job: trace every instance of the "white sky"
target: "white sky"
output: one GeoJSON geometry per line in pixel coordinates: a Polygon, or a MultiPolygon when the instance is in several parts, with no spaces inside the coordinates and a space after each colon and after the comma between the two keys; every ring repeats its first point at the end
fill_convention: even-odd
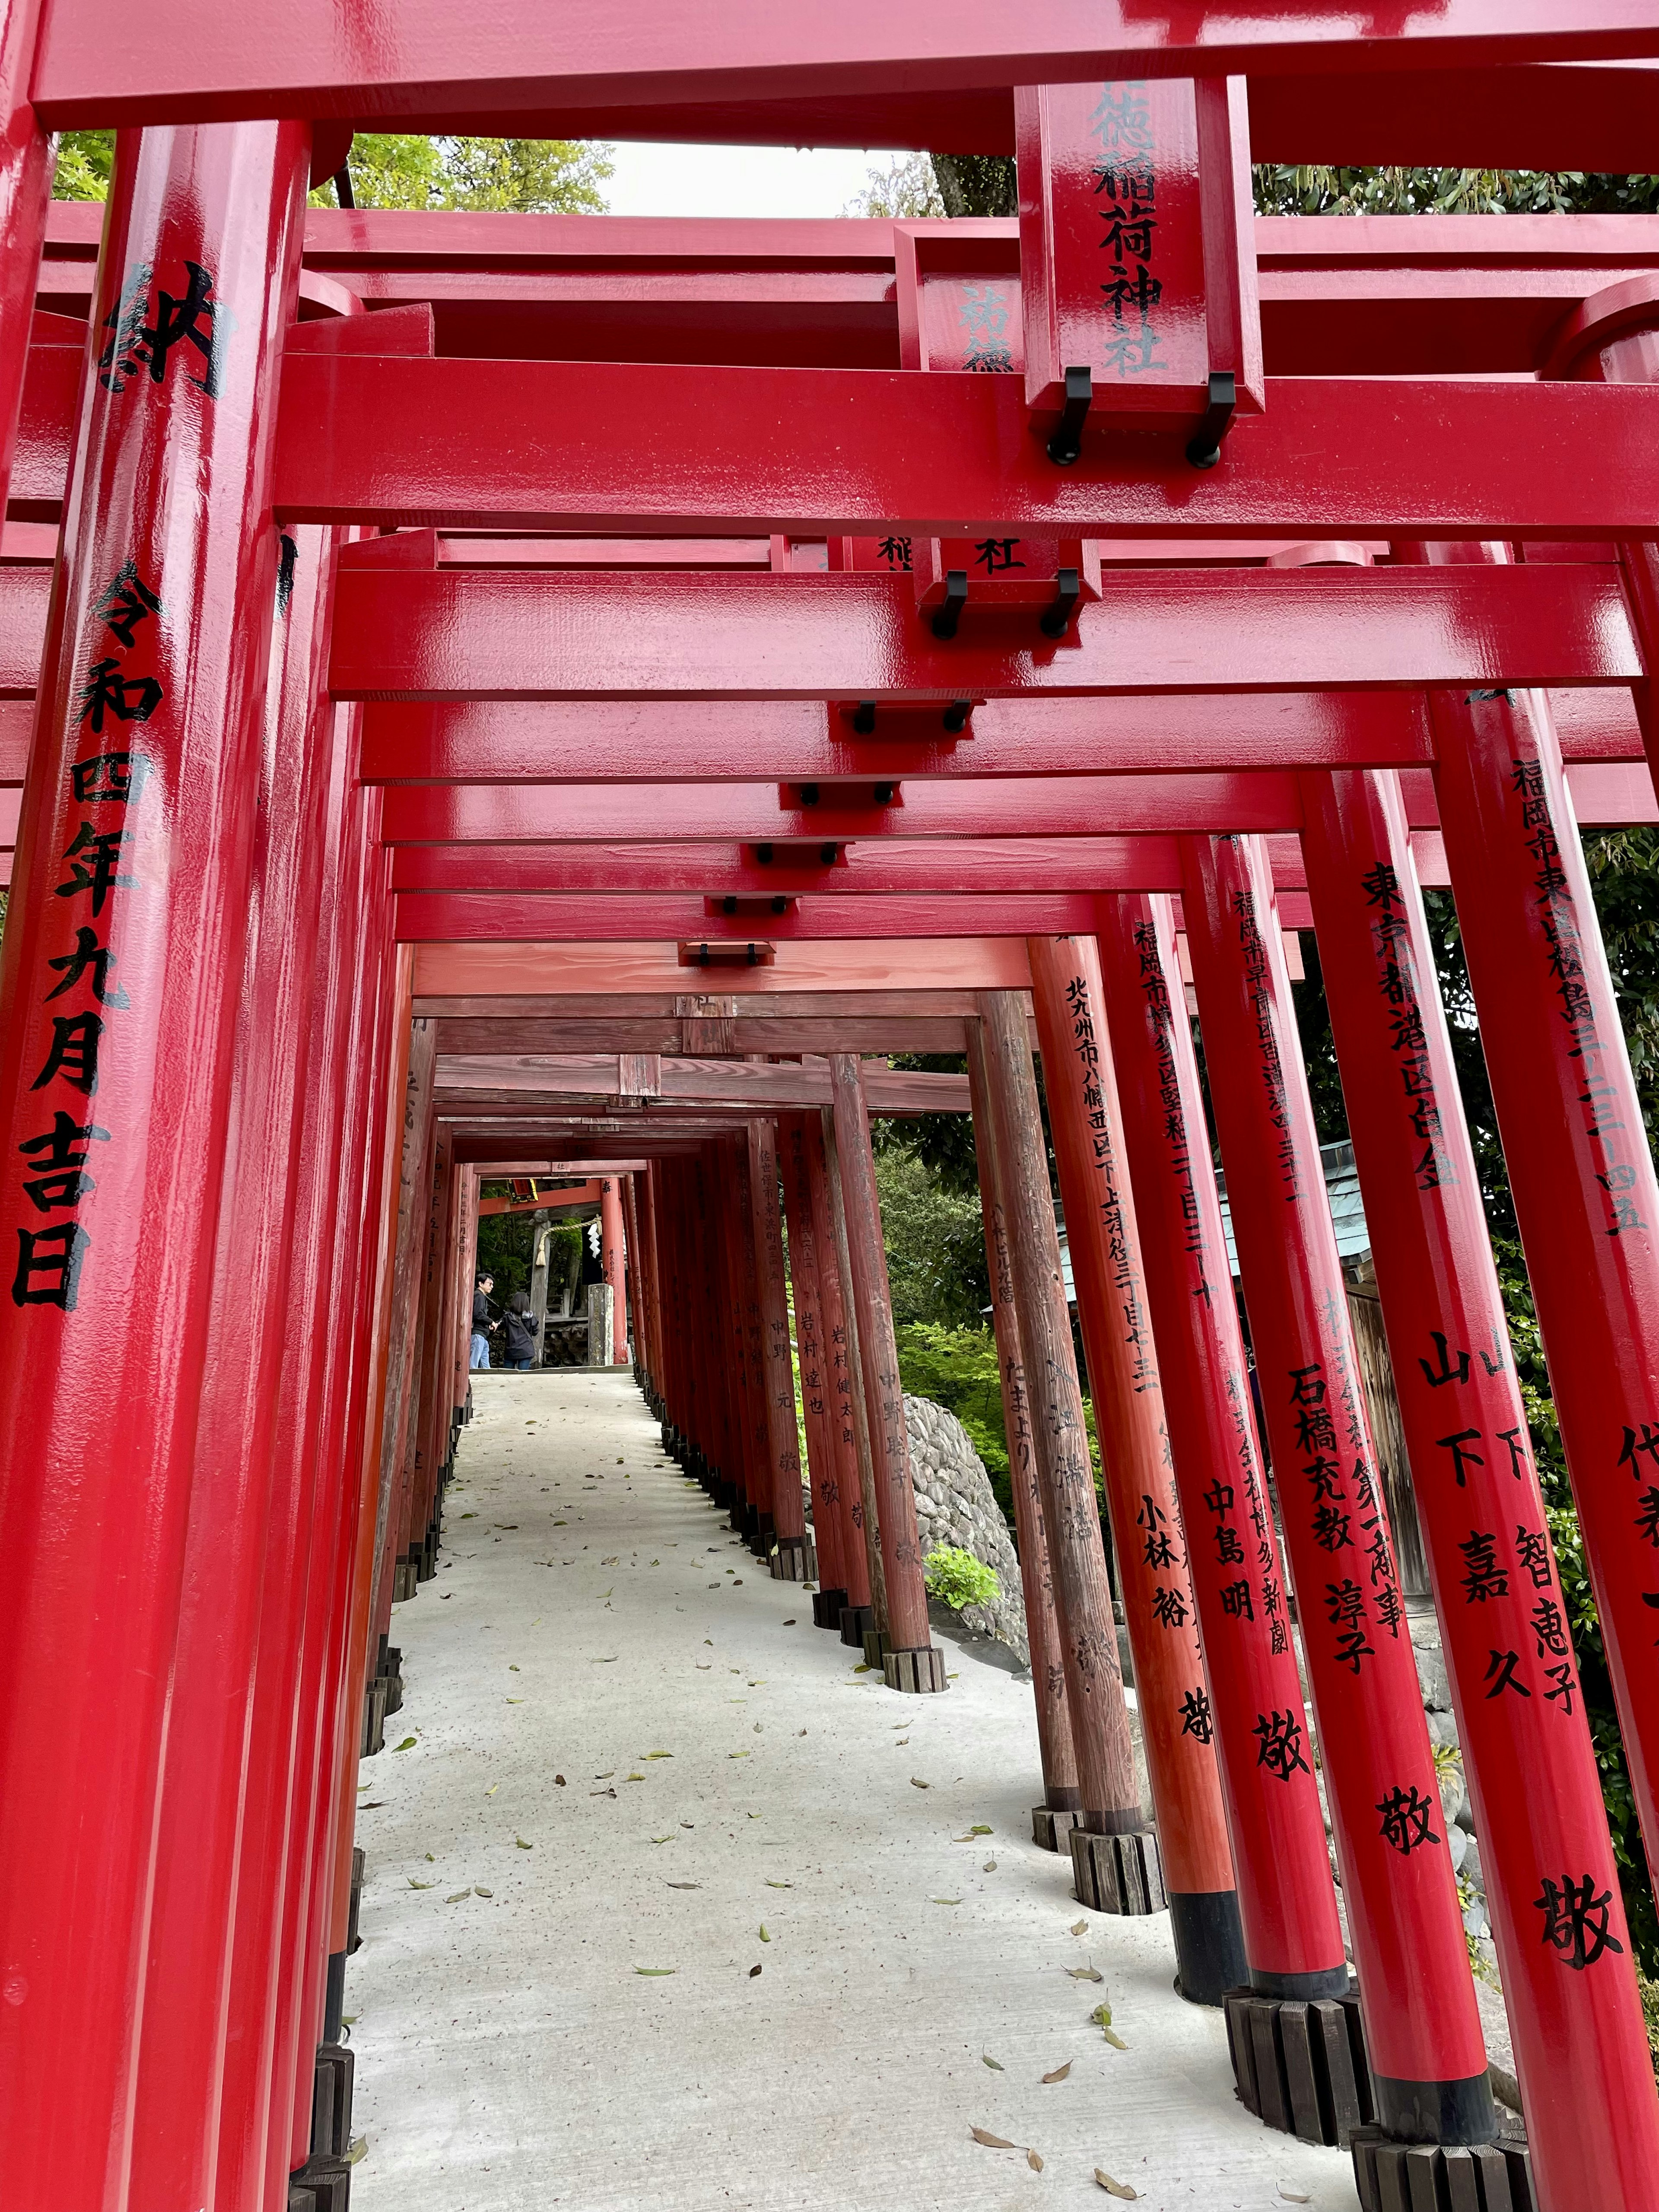
{"type": "Polygon", "coordinates": [[[621,216],[833,217],[866,185],[870,168],[884,171],[894,155],[884,151],[662,144],[633,142],[618,143],[614,149],[615,173],[604,189],[611,213],[621,216]]]}

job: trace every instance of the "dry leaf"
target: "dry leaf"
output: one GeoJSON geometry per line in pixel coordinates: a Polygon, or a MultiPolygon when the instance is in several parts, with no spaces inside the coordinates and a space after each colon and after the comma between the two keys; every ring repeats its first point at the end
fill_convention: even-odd
{"type": "Polygon", "coordinates": [[[1079,1968],[1065,1970],[1072,1978],[1099,1984],[1103,1981],[1103,1975],[1090,1965],[1079,1968]]]}
{"type": "Polygon", "coordinates": [[[499,1784],[492,1786],[484,1793],[488,1796],[495,1794],[501,1785],[499,1784]]]}
{"type": "Polygon", "coordinates": [[[680,1881],[671,1881],[666,1886],[678,1890],[686,1891],[700,1889],[701,1885],[696,1882],[680,1881]]]}
{"type": "Polygon", "coordinates": [[[1081,1936],[1088,1932],[1089,1924],[1085,1917],[1072,1924],[1068,1931],[1074,1936],[1081,1936]]]}
{"type": "Polygon", "coordinates": [[[410,1877],[409,1885],[412,1889],[423,1890],[435,1887],[435,1883],[417,1881],[410,1877]]]}
{"type": "Polygon", "coordinates": [[[472,1889],[469,1887],[460,1892],[453,1893],[445,1900],[448,1905],[462,1901],[472,1895],[472,1889]]]}
{"type": "Polygon", "coordinates": [[[556,1786],[566,1786],[566,1778],[561,1773],[556,1773],[554,1779],[556,1786]]]}
{"type": "Polygon", "coordinates": [[[1103,2002],[1095,2008],[1090,2015],[1090,2021],[1104,2028],[1109,2027],[1112,2020],[1112,2014],[1110,2005],[1103,2002]]]}
{"type": "Polygon", "coordinates": [[[1278,2185],[1279,2195],[1285,2202],[1299,2204],[1310,2204],[1314,2201],[1308,2195],[1293,2188],[1281,2180],[1278,2185]]]}
{"type": "Polygon", "coordinates": [[[1028,2165],[1033,2171],[1041,2172],[1044,2169],[1044,2161],[1039,2154],[1033,2148],[1028,2148],[1026,2154],[1028,2165]]]}
{"type": "Polygon", "coordinates": [[[350,2164],[360,2162],[366,2155],[368,2146],[365,2136],[352,2140],[347,2154],[347,2162],[350,2164]]]}
{"type": "Polygon", "coordinates": [[[515,1846],[523,1850],[529,1850],[534,1848],[533,1843],[527,1841],[515,1833],[515,1846]]]}
{"type": "Polygon", "coordinates": [[[994,1858],[983,1863],[982,1872],[988,1873],[997,1870],[998,1862],[994,1858]]]}
{"type": "Polygon", "coordinates": [[[1111,2027],[1108,2027],[1103,2030],[1106,2040],[1113,2047],[1120,2051],[1127,2051],[1130,2047],[1111,2027]]]}
{"type": "Polygon", "coordinates": [[[787,1881],[773,1880],[766,1877],[766,1886],[771,1887],[776,1889],[787,1889],[792,1887],[793,1884],[787,1881]]]}
{"type": "Polygon", "coordinates": [[[673,1758],[673,1754],[669,1750],[655,1749],[647,1754],[640,1755],[647,1762],[654,1760],[673,1758]]]}
{"type": "Polygon", "coordinates": [[[929,1900],[937,1905],[950,1906],[956,1906],[960,1905],[963,1900],[959,1899],[943,1898],[936,1897],[929,1900]]]}
{"type": "Polygon", "coordinates": [[[526,1700],[517,1698],[510,1698],[506,1699],[507,1703],[511,1705],[521,1705],[526,1700]]]}
{"type": "Polygon", "coordinates": [[[930,1788],[931,1784],[926,1781],[914,1777],[910,1778],[911,1786],[924,1790],[930,1788]]]}
{"type": "Polygon", "coordinates": [[[636,1975],[649,1978],[661,1978],[675,1974],[678,1970],[645,1968],[636,1966],[633,1970],[636,1975]]]}
{"type": "Polygon", "coordinates": [[[1000,2063],[987,2054],[981,2053],[981,2063],[987,2067],[992,2069],[1000,2071],[1006,2070],[1000,2063]]]}
{"type": "Polygon", "coordinates": [[[654,1837],[650,1839],[653,1844],[661,1844],[674,1839],[673,1831],[660,1837],[654,1837]]]}
{"type": "Polygon", "coordinates": [[[1071,2062],[1066,2062],[1060,2067],[1041,2077],[1043,2084],[1051,2084],[1061,2081],[1068,2078],[1071,2069],[1071,2062]]]}
{"type": "Polygon", "coordinates": [[[988,2130],[975,2126],[970,2128],[970,2134],[973,2140],[984,2146],[1000,2149],[1016,2148],[1012,2142],[993,2134],[988,2130]]]}
{"type": "Polygon", "coordinates": [[[615,1800],[617,1795],[613,1786],[589,1792],[590,1798],[605,1797],[615,1800]]]}
{"type": "Polygon", "coordinates": [[[731,1753],[728,1756],[733,1759],[746,1758],[750,1755],[750,1752],[746,1749],[731,1753]]]}
{"type": "Polygon", "coordinates": [[[760,1975],[763,1970],[761,1964],[757,1963],[750,1968],[748,1978],[753,1978],[760,1975]]]}
{"type": "Polygon", "coordinates": [[[480,1898],[489,1899],[493,1897],[493,1890],[476,1885],[474,1893],[480,1898]]]}
{"type": "Polygon", "coordinates": [[[1139,2192],[1128,2185],[1118,2182],[1097,2167],[1094,2172],[1095,2181],[1102,2189],[1119,2198],[1127,2201],[1138,2201],[1139,2192]]]}
{"type": "Polygon", "coordinates": [[[427,1863],[435,1863],[434,1858],[434,1855],[428,1851],[423,1855],[427,1863]]]}

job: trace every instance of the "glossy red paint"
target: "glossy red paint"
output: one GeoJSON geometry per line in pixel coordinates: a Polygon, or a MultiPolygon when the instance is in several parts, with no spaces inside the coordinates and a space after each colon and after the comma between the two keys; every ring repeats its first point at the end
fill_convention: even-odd
{"type": "Polygon", "coordinates": [[[1117,1569],[1117,1584],[1133,1650],[1137,1699],[1166,1885],[1176,1893],[1212,1894],[1235,1890],[1186,1541],[1173,1486],[1162,1389],[1106,1021],[1097,954],[1091,935],[1029,939],[1035,1021],[1117,1569]]]}
{"type": "Polygon", "coordinates": [[[289,519],[483,528],[869,535],[872,529],[974,537],[1008,531],[1063,536],[1368,538],[1393,536],[1600,539],[1640,532],[1659,501],[1654,433],[1659,395],[1638,387],[1508,380],[1267,377],[1263,415],[1240,425],[1215,470],[1194,471],[1166,437],[1107,436],[1073,469],[1055,469],[1028,422],[1018,379],[962,373],[607,364],[597,382],[591,366],[556,362],[295,358],[283,381],[278,507],[289,519]]]}
{"type": "Polygon", "coordinates": [[[621,1195],[617,1178],[607,1176],[601,1182],[601,1256],[604,1277],[613,1291],[611,1361],[618,1366],[626,1363],[628,1353],[628,1316],[624,1235],[621,1195]]]}
{"type": "Polygon", "coordinates": [[[1656,1659],[1648,1598],[1655,1578],[1641,1521],[1644,1440],[1656,1432],[1653,1378],[1659,1367],[1659,1196],[1590,889],[1546,711],[1530,695],[1506,698],[1434,697],[1444,757],[1437,774],[1450,866],[1514,1197],[1593,1580],[1636,1797],[1645,1832],[1659,1834],[1655,1743],[1656,1659]]]}
{"type": "Polygon", "coordinates": [[[1408,1628],[1397,1588],[1351,1327],[1265,858],[1248,838],[1192,842],[1184,902],[1202,1036],[1267,1435],[1299,1605],[1321,1755],[1373,2072],[1390,2083],[1485,2083],[1486,2062],[1449,1855],[1435,1820],[1441,1809],[1408,1628]]]}
{"type": "Polygon", "coordinates": [[[41,9],[39,0],[7,0],[0,16],[0,510],[3,509],[30,349],[35,273],[44,235],[53,162],[52,144],[29,102],[41,9]]]}
{"type": "Polygon", "coordinates": [[[1265,1592],[1286,1589],[1264,1474],[1176,951],[1170,901],[1127,896],[1098,902],[1099,952],[1121,1108],[1122,1135],[1140,1221],[1147,1300],[1166,1392],[1163,1398],[1201,1638],[1252,1984],[1264,1995],[1346,1990],[1347,1972],[1317,1789],[1310,1766],[1266,1763],[1261,1755],[1276,1726],[1306,1731],[1302,1689],[1281,1607],[1269,1614],[1265,1592]]]}
{"type": "Polygon", "coordinates": [[[69,1132],[67,1179],[6,1201],[18,1238],[14,1317],[0,1341],[9,1520],[27,1559],[0,1656],[13,1723],[0,1785],[0,1850],[9,1874],[0,1910],[0,1956],[11,1999],[0,2012],[0,2129],[48,2197],[94,2206],[119,2203],[132,2147],[132,2089],[167,1686],[184,1558],[253,835],[259,732],[276,554],[269,500],[271,413],[281,328],[292,307],[309,137],[303,125],[159,132],[121,145],[100,299],[112,314],[134,263],[155,266],[186,325],[185,260],[210,271],[212,299],[236,315],[236,335],[154,349],[153,368],[88,378],[6,956],[0,1079],[12,1159],[46,1125],[69,1132]],[[106,595],[131,573],[130,614],[106,595]],[[106,703],[93,725],[88,667],[106,703]]]}
{"type": "Polygon", "coordinates": [[[1613,1853],[1482,1205],[1424,912],[1407,848],[1402,810],[1388,777],[1348,773],[1309,778],[1304,836],[1322,963],[1392,1358],[1487,1881],[1489,1910],[1506,1990],[1525,1994],[1514,2006],[1514,2045],[1539,2195],[1563,2212],[1639,2206],[1659,2166],[1659,2113],[1613,1853]],[[1548,1938],[1549,1899],[1586,1881],[1605,1903],[1607,1943],[1592,1966],[1573,1972],[1548,1938]],[[1506,1656],[1518,1656],[1516,1693],[1492,1694],[1506,1656]]]}

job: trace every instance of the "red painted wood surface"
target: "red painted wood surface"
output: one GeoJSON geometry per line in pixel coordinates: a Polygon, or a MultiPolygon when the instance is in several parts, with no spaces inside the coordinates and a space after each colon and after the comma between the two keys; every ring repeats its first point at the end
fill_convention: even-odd
{"type": "MultiPolygon", "coordinates": [[[[50,2197],[100,2203],[131,2155],[143,1935],[154,1863],[155,1814],[207,1327],[234,1026],[252,852],[254,799],[276,551],[269,502],[273,371],[297,266],[307,131],[296,125],[161,135],[126,150],[110,213],[106,310],[130,263],[207,264],[241,333],[213,401],[178,361],[121,392],[89,380],[34,772],[38,781],[4,959],[0,1085],[14,1176],[4,1210],[19,1271],[0,1350],[10,1514],[29,1536],[29,1568],[6,1615],[0,1659],[12,1720],[0,1790],[0,1849],[9,1874],[0,1911],[11,2001],[0,2008],[0,2130],[50,2197]],[[118,639],[97,610],[127,561],[175,621],[118,639]],[[88,672],[100,664],[151,710],[141,727],[86,718],[88,672]],[[135,784],[111,768],[72,768],[118,750],[147,764],[135,784]],[[27,1144],[43,1175],[61,1154],[56,1181],[26,1193],[27,1144]]],[[[200,2081],[174,2085],[180,2098],[211,2094],[200,2081]]]]}
{"type": "Polygon", "coordinates": [[[1140,1222],[1148,1303],[1166,1390],[1164,1398],[1237,1874],[1241,1917],[1255,1984],[1264,1995],[1308,1992],[1304,1977],[1321,1977],[1325,1995],[1346,1988],[1346,1965],[1318,1794],[1310,1763],[1261,1757],[1278,1732],[1307,1741],[1303,1694],[1282,1599],[1286,1586],[1252,1407],[1249,1373],[1234,1296],[1169,901],[1137,896],[1099,902],[1099,950],[1127,1150],[1140,1222]]]}
{"type": "Polygon", "coordinates": [[[1294,1576],[1324,1776],[1373,2071],[1403,2083],[1484,2080],[1486,2063],[1449,1854],[1436,1820],[1440,1804],[1408,1628],[1398,1589],[1295,1020],[1263,859],[1247,839],[1194,842],[1185,902],[1205,1055],[1291,1571],[1294,1576]]]}
{"type": "Polygon", "coordinates": [[[1513,2039],[1539,2195],[1566,2212],[1635,2201],[1659,2167],[1659,2110],[1598,1773],[1448,1032],[1437,986],[1432,943],[1407,852],[1401,810],[1388,778],[1351,773],[1309,779],[1307,844],[1322,963],[1395,1380],[1486,1878],[1488,1910],[1514,2018],[1513,2039]],[[1592,1966],[1563,1973],[1547,1902],[1584,1883],[1606,1903],[1608,1943],[1592,1966]],[[1516,1688],[1492,1694],[1510,1654],[1516,1688]]]}

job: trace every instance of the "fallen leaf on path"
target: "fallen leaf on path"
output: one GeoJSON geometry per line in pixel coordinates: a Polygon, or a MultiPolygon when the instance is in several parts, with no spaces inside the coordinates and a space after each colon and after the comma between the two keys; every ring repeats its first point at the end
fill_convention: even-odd
{"type": "Polygon", "coordinates": [[[668,1751],[660,1749],[655,1749],[646,1754],[641,1755],[646,1761],[649,1761],[672,1758],[674,1754],[668,1751]]]}
{"type": "Polygon", "coordinates": [[[750,1754],[748,1748],[728,1753],[729,1758],[736,1759],[747,1758],[750,1754]]]}
{"type": "Polygon", "coordinates": [[[649,1978],[661,1978],[675,1974],[678,1970],[647,1968],[636,1966],[633,1970],[636,1975],[649,1978]]]}
{"type": "Polygon", "coordinates": [[[1016,2148],[1012,2142],[977,2126],[969,2128],[972,2140],[986,2147],[1001,2149],[1016,2148]]]}
{"type": "Polygon", "coordinates": [[[501,1785],[498,1784],[491,1786],[485,1793],[488,1796],[495,1794],[501,1785]]]}
{"type": "Polygon", "coordinates": [[[1034,2171],[1042,2172],[1044,2168],[1044,2161],[1039,2154],[1033,2148],[1028,2148],[1026,2154],[1029,2166],[1034,2171]]]}
{"type": "Polygon", "coordinates": [[[556,1786],[567,1786],[565,1777],[560,1773],[555,1773],[554,1781],[556,1786]]]}
{"type": "Polygon", "coordinates": [[[1111,2027],[1104,2027],[1103,2032],[1108,2043],[1115,2049],[1127,2051],[1130,2047],[1111,2027]]]}
{"type": "Polygon", "coordinates": [[[507,1670],[516,1672],[521,1671],[521,1668],[516,1663],[509,1662],[507,1670]]]}
{"type": "Polygon", "coordinates": [[[436,1886],[434,1882],[426,1882],[410,1878],[409,1885],[412,1889],[420,1890],[428,1889],[436,1886]]]}
{"type": "Polygon", "coordinates": [[[617,1796],[617,1793],[613,1786],[602,1790],[589,1791],[590,1797],[607,1797],[614,1800],[617,1796]]]}
{"type": "Polygon", "coordinates": [[[1066,2062],[1059,2068],[1049,2073],[1046,2074],[1041,2078],[1043,2084],[1054,2084],[1066,2080],[1069,2075],[1071,2069],[1071,2062],[1066,2062]]]}
{"type": "Polygon", "coordinates": [[[988,1873],[997,1870],[998,1862],[993,1858],[984,1863],[981,1871],[988,1873]]]}
{"type": "Polygon", "coordinates": [[[493,1897],[493,1890],[479,1886],[475,1886],[474,1893],[480,1898],[489,1899],[493,1897]]]}
{"type": "Polygon", "coordinates": [[[423,1855],[427,1863],[435,1863],[434,1854],[428,1852],[423,1855]]]}
{"type": "Polygon", "coordinates": [[[925,1790],[932,1787],[929,1783],[922,1779],[914,1777],[910,1778],[911,1786],[925,1790]]]}
{"type": "Polygon", "coordinates": [[[955,1899],[938,1897],[929,1900],[937,1905],[950,1906],[958,1906],[963,1901],[960,1899],[955,1899]]]}
{"type": "Polygon", "coordinates": [[[595,1774],[592,1778],[597,1781],[607,1781],[613,1778],[616,1771],[615,1770],[610,1770],[603,1772],[595,1774]]]}
{"type": "Polygon", "coordinates": [[[590,1658],[589,1663],[601,1664],[616,1663],[621,1655],[611,1655],[605,1657],[590,1658]]]}
{"type": "Polygon", "coordinates": [[[654,1837],[650,1839],[653,1844],[661,1844],[674,1839],[673,1831],[660,1837],[654,1837]]]}
{"type": "Polygon", "coordinates": [[[678,1890],[686,1891],[700,1889],[701,1885],[695,1882],[671,1881],[666,1886],[678,1890]]]}
{"type": "Polygon", "coordinates": [[[1091,2023],[1109,2029],[1112,2020],[1112,2012],[1109,2004],[1103,2002],[1095,2008],[1089,2016],[1091,2023]]]}
{"type": "Polygon", "coordinates": [[[1085,1917],[1072,1924],[1068,1931],[1074,1936],[1081,1936],[1088,1932],[1089,1924],[1085,1917]]]}
{"type": "Polygon", "coordinates": [[[366,2156],[368,2146],[367,2137],[359,2137],[353,2140],[347,2153],[347,2162],[351,2165],[359,2162],[366,2156]]]}
{"type": "Polygon", "coordinates": [[[765,1924],[762,1923],[759,1928],[759,1940],[769,1944],[771,1939],[765,1924]]]}
{"type": "Polygon", "coordinates": [[[793,1626],[798,1624],[796,1619],[792,1617],[784,1620],[781,1625],[786,1626],[793,1626]]]}
{"type": "Polygon", "coordinates": [[[463,1901],[473,1894],[472,1889],[469,1887],[448,1897],[445,1901],[449,1905],[463,1901]]]}
{"type": "Polygon", "coordinates": [[[1133,2187],[1116,2181],[1097,2167],[1094,2172],[1095,2181],[1102,2189],[1119,2198],[1127,2201],[1138,2201],[1139,2194],[1133,2187]]]}
{"type": "Polygon", "coordinates": [[[509,1698],[505,1700],[509,1705],[520,1705],[526,1701],[523,1698],[509,1698]]]}
{"type": "Polygon", "coordinates": [[[1100,1972],[1091,1966],[1065,1970],[1072,1978],[1100,1984],[1104,1978],[1100,1972]]]}
{"type": "Polygon", "coordinates": [[[417,1739],[416,1735],[412,1735],[408,1736],[393,1747],[396,1751],[402,1752],[412,1747],[416,1744],[417,1739]]]}
{"type": "Polygon", "coordinates": [[[1310,2204],[1314,2201],[1308,2195],[1293,2188],[1281,2180],[1278,2185],[1279,2195],[1285,2202],[1299,2204],[1310,2204]]]}
{"type": "Polygon", "coordinates": [[[526,1840],[515,1833],[515,1846],[523,1850],[528,1850],[534,1848],[533,1843],[526,1840]]]}
{"type": "Polygon", "coordinates": [[[854,1668],[853,1672],[856,1674],[866,1674],[872,1670],[867,1663],[860,1663],[854,1668]]]}
{"type": "Polygon", "coordinates": [[[749,1969],[748,1978],[752,1978],[760,1975],[763,1970],[761,1964],[757,1963],[749,1969]]]}
{"type": "Polygon", "coordinates": [[[770,1878],[766,1878],[766,1886],[771,1887],[776,1889],[790,1889],[793,1885],[788,1881],[774,1880],[770,1878]]]}
{"type": "Polygon", "coordinates": [[[641,1773],[631,1772],[623,1778],[626,1783],[641,1783],[645,1778],[641,1773]]]}
{"type": "Polygon", "coordinates": [[[981,2053],[981,2063],[989,2069],[999,2071],[1006,2070],[1000,2063],[987,2054],[981,2053]]]}

